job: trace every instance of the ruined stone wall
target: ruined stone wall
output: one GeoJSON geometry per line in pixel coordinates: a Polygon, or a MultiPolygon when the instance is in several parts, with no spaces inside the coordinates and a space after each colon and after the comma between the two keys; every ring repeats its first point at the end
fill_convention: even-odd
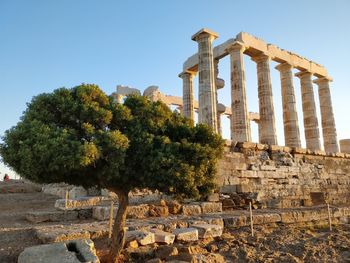
{"type": "Polygon", "coordinates": [[[293,148],[277,146],[271,146],[248,142],[235,145],[226,145],[224,157],[220,160],[217,181],[220,187],[220,192],[228,194],[239,194],[248,196],[262,208],[282,208],[317,205],[327,202],[333,205],[349,204],[350,198],[350,155],[341,153],[327,155],[321,151],[312,151],[300,148],[293,148]]]}

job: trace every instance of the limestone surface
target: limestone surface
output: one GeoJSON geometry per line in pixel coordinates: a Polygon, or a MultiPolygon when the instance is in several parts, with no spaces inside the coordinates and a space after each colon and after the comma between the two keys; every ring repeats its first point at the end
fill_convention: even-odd
{"type": "Polygon", "coordinates": [[[97,257],[93,242],[87,238],[83,240],[77,240],[66,242],[67,243],[62,242],[58,243],[41,245],[27,248],[20,254],[18,259],[18,263],[36,263],[40,262],[55,263],[100,263],[99,258],[97,257]]]}

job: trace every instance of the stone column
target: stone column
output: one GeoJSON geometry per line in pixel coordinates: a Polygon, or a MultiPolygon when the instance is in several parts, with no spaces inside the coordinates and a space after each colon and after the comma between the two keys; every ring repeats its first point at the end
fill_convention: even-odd
{"type": "Polygon", "coordinates": [[[330,79],[324,78],[319,78],[313,81],[318,85],[319,100],[320,104],[321,119],[323,136],[324,145],[324,149],[326,152],[333,153],[339,152],[336,129],[333,111],[330,91],[329,84],[330,79]]]}
{"type": "Polygon", "coordinates": [[[274,145],[278,145],[277,140],[275,122],[275,115],[274,110],[272,88],[270,74],[270,69],[269,65],[270,59],[267,55],[262,54],[251,59],[257,63],[258,87],[259,109],[260,120],[259,125],[259,142],[265,144],[274,145]]]}
{"type": "Polygon", "coordinates": [[[251,134],[248,111],[247,107],[244,66],[243,53],[245,49],[243,43],[237,41],[233,44],[226,50],[230,53],[231,75],[231,107],[232,111],[231,120],[231,140],[234,141],[241,141],[239,142],[251,141],[251,134]]]}
{"type": "Polygon", "coordinates": [[[314,96],[312,80],[311,81],[312,73],[304,71],[294,75],[301,79],[300,80],[301,84],[302,102],[303,115],[304,125],[304,130],[306,142],[306,147],[311,150],[320,150],[320,138],[318,125],[318,121],[316,111],[314,96]]]}
{"type": "Polygon", "coordinates": [[[342,153],[346,153],[350,154],[350,139],[344,139],[339,141],[340,145],[340,149],[342,153]]]}
{"type": "Polygon", "coordinates": [[[283,114],[284,129],[285,145],[291,147],[301,147],[299,126],[298,123],[298,116],[296,108],[296,102],[294,88],[293,83],[292,66],[287,63],[283,63],[275,67],[275,68],[280,71],[281,87],[283,114]]]}
{"type": "Polygon", "coordinates": [[[183,116],[192,119],[190,120],[194,120],[194,99],[193,82],[194,72],[187,71],[180,74],[179,75],[180,79],[181,77],[183,81],[183,116]]]}
{"type": "Polygon", "coordinates": [[[222,135],[221,118],[221,114],[224,112],[220,112],[219,107],[218,94],[218,90],[223,88],[225,83],[224,80],[218,77],[219,73],[219,69],[218,64],[219,66],[219,61],[218,59],[214,59],[214,67],[215,85],[216,88],[215,91],[217,110],[217,126],[218,132],[221,136],[222,135]]]}
{"type": "Polygon", "coordinates": [[[115,94],[114,96],[115,100],[118,104],[122,104],[123,102],[123,96],[119,94],[115,94]]]}
{"type": "Polygon", "coordinates": [[[217,133],[217,111],[215,87],[214,65],[213,52],[212,41],[218,37],[217,34],[207,29],[203,29],[192,36],[192,40],[198,42],[198,62],[199,84],[198,91],[199,89],[199,109],[198,122],[207,124],[217,133]]]}

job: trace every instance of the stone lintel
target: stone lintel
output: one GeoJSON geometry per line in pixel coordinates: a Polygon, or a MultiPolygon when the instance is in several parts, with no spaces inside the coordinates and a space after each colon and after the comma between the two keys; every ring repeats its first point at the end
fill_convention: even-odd
{"type": "Polygon", "coordinates": [[[275,65],[275,69],[276,69],[281,72],[290,70],[294,67],[292,65],[286,62],[280,64],[276,66],[275,65]]]}
{"type": "Polygon", "coordinates": [[[197,40],[199,36],[204,34],[209,36],[213,37],[213,39],[219,38],[218,37],[219,35],[215,32],[211,30],[206,28],[203,28],[200,30],[191,37],[191,38],[193,41],[197,41],[197,40]]]}

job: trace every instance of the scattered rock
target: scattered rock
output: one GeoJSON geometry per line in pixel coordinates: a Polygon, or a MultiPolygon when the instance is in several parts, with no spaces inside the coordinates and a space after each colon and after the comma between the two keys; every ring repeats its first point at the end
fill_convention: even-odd
{"type": "Polygon", "coordinates": [[[210,224],[195,224],[191,226],[199,230],[198,231],[199,238],[209,238],[218,237],[222,235],[223,231],[223,227],[218,225],[210,224]]]}
{"type": "Polygon", "coordinates": [[[155,253],[158,258],[165,260],[169,259],[170,256],[173,256],[178,255],[178,249],[174,246],[160,246],[156,251],[155,253]]]}
{"type": "Polygon", "coordinates": [[[126,234],[126,241],[129,242],[136,240],[141,246],[152,244],[155,242],[155,237],[154,233],[149,232],[144,230],[136,230],[134,231],[127,231],[126,234]]]}
{"type": "Polygon", "coordinates": [[[167,232],[157,229],[150,229],[151,232],[154,233],[155,237],[155,242],[159,243],[163,243],[168,244],[168,245],[173,243],[175,239],[175,235],[171,233],[167,232]]]}

